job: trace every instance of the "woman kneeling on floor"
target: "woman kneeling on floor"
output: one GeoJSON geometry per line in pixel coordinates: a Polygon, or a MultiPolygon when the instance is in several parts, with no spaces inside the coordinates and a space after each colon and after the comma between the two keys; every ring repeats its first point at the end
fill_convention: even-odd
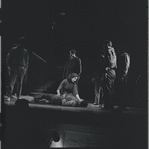
{"type": "Polygon", "coordinates": [[[63,80],[60,84],[57,90],[57,94],[48,94],[44,93],[39,95],[35,97],[34,98],[34,102],[37,103],[46,103],[56,105],[70,106],[75,107],[87,107],[88,103],[84,100],[79,97],[78,91],[78,87],[77,83],[79,79],[79,76],[75,73],[73,73],[69,75],[68,78],[63,80]]]}

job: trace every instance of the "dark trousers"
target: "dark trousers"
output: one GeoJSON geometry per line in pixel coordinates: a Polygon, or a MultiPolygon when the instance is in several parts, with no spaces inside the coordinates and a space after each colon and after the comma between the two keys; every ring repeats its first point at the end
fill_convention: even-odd
{"type": "Polygon", "coordinates": [[[116,85],[116,99],[120,107],[125,108],[126,106],[127,91],[127,75],[126,77],[122,77],[118,76],[117,78],[116,85]]]}
{"type": "Polygon", "coordinates": [[[112,108],[113,107],[114,95],[114,82],[116,77],[116,73],[114,69],[109,69],[105,74],[104,78],[103,93],[104,94],[103,97],[104,107],[108,109],[112,108]]]}
{"type": "Polygon", "coordinates": [[[22,85],[24,77],[26,71],[25,67],[21,66],[15,66],[11,68],[10,71],[9,90],[8,96],[11,97],[12,95],[12,91],[13,93],[15,83],[17,82],[17,90],[16,95],[17,93],[17,97],[18,99],[21,95],[22,89],[22,85]]]}
{"type": "Polygon", "coordinates": [[[95,79],[95,84],[94,88],[95,96],[95,102],[94,100],[95,104],[99,104],[97,105],[101,104],[102,101],[101,101],[103,94],[103,76],[97,76],[95,79]]]}

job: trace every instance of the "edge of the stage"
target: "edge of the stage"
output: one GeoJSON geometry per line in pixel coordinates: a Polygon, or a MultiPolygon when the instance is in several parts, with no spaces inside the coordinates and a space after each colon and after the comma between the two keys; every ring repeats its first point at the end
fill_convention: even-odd
{"type": "MultiPolygon", "coordinates": [[[[88,103],[88,106],[86,107],[73,107],[63,106],[55,105],[34,103],[30,102],[32,98],[32,96],[23,96],[20,98],[25,99],[29,101],[29,108],[36,109],[42,109],[58,111],[64,112],[68,112],[83,113],[92,113],[96,115],[97,114],[109,114],[112,112],[109,110],[105,110],[101,109],[101,107],[93,105],[92,103],[88,103]]],[[[126,110],[122,112],[123,114],[136,115],[146,115],[147,113],[147,109],[131,107],[126,107],[126,110]]],[[[8,101],[4,100],[4,105],[11,106],[15,106],[16,98],[12,98],[14,99],[11,99],[11,101],[8,101]]],[[[113,106],[115,107],[116,110],[117,108],[117,106],[113,106]]]]}

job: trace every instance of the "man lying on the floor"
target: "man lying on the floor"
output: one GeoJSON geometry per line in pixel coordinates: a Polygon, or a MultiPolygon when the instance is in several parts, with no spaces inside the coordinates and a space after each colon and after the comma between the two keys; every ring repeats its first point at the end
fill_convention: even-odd
{"type": "Polygon", "coordinates": [[[44,93],[34,97],[33,100],[36,103],[44,103],[56,105],[70,106],[75,107],[87,107],[88,103],[84,100],[79,97],[78,90],[78,84],[77,86],[79,78],[79,76],[75,73],[73,73],[69,75],[68,78],[63,80],[60,84],[57,90],[57,94],[48,94],[44,93]]]}

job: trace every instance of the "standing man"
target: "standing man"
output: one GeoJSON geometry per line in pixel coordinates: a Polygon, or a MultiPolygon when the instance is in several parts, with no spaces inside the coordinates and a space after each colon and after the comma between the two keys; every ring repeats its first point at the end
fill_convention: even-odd
{"type": "Polygon", "coordinates": [[[76,56],[76,50],[72,50],[68,53],[70,54],[69,60],[64,67],[63,79],[69,78],[68,77],[69,75],[73,73],[75,73],[79,75],[80,77],[82,70],[82,68],[81,59],[76,56]]]}
{"type": "Polygon", "coordinates": [[[103,47],[105,51],[105,63],[104,76],[103,93],[104,95],[103,96],[104,108],[110,110],[108,109],[112,109],[114,105],[113,106],[114,90],[114,83],[116,76],[117,61],[117,57],[114,49],[112,46],[112,42],[110,40],[106,40],[105,42],[104,40],[103,47]]]}
{"type": "Polygon", "coordinates": [[[24,45],[25,47],[25,37],[22,37],[18,39],[18,42],[16,46],[11,49],[7,56],[6,62],[7,64],[9,76],[9,85],[8,96],[7,101],[10,101],[11,96],[12,98],[12,93],[14,89],[14,86],[17,80],[17,83],[17,99],[20,99],[21,94],[22,90],[22,86],[23,80],[27,70],[29,62],[29,57],[28,52],[25,48],[24,45]]]}
{"type": "Polygon", "coordinates": [[[122,48],[118,49],[118,66],[117,71],[116,86],[116,95],[118,102],[119,100],[119,105],[121,110],[125,110],[126,106],[127,90],[127,85],[128,73],[130,66],[130,57],[128,53],[121,47],[122,48]]]}
{"type": "Polygon", "coordinates": [[[100,105],[101,103],[101,99],[103,95],[103,78],[104,74],[103,76],[104,72],[104,62],[105,56],[103,51],[101,51],[99,55],[98,61],[99,60],[97,64],[97,68],[96,69],[92,80],[94,83],[94,89],[95,97],[93,105],[100,105]]]}

